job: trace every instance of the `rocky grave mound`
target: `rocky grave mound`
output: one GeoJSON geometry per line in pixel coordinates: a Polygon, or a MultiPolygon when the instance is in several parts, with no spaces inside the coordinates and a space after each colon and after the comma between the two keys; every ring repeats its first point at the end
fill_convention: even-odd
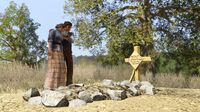
{"type": "Polygon", "coordinates": [[[106,79],[101,82],[101,83],[89,85],[79,84],[73,84],[68,86],[62,87],[57,88],[56,90],[44,90],[40,92],[37,88],[32,88],[27,91],[23,96],[23,99],[29,103],[29,104],[36,105],[43,105],[47,107],[77,107],[85,105],[88,103],[91,103],[95,101],[108,100],[114,100],[118,101],[119,100],[123,100],[129,97],[137,96],[145,94],[150,95],[154,95],[155,93],[155,89],[153,85],[150,82],[146,81],[138,82],[140,81],[135,81],[131,82],[131,83],[127,80],[120,82],[115,82],[111,80],[107,79],[106,79]]]}

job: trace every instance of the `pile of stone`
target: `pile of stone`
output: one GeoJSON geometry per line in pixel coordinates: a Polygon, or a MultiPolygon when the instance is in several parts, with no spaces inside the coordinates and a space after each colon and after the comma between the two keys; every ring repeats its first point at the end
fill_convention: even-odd
{"type": "Polygon", "coordinates": [[[95,101],[108,100],[123,100],[129,97],[141,95],[145,94],[149,95],[153,95],[155,94],[155,90],[153,85],[147,81],[141,81],[143,82],[136,81],[130,82],[126,80],[121,82],[115,82],[111,80],[107,79],[106,79],[101,82],[101,83],[90,85],[78,84],[74,84],[64,87],[60,87],[55,90],[44,90],[40,92],[39,91],[38,89],[34,88],[29,89],[23,96],[23,99],[29,103],[29,104],[38,105],[43,105],[49,107],[67,107],[65,106],[72,107],[77,107],[82,106],[95,101]]]}

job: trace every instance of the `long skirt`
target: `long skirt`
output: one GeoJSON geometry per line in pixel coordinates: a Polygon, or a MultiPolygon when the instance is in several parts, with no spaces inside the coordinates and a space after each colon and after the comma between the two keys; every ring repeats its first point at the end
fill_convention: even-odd
{"type": "Polygon", "coordinates": [[[64,59],[63,52],[61,51],[55,51],[51,54],[53,55],[48,55],[48,70],[45,81],[44,86],[45,89],[54,89],[59,87],[60,86],[65,86],[66,84],[66,75],[67,71],[65,70],[67,70],[66,65],[64,59]]]}

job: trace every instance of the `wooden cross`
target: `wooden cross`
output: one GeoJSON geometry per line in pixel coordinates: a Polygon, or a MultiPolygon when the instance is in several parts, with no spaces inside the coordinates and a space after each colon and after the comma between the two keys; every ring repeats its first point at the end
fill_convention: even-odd
{"type": "Polygon", "coordinates": [[[134,69],[131,76],[130,81],[131,83],[133,79],[133,76],[135,76],[135,80],[140,80],[139,66],[142,61],[151,61],[151,57],[141,57],[140,54],[140,47],[138,46],[134,46],[134,51],[131,55],[130,57],[125,59],[125,62],[129,62],[134,69]]]}

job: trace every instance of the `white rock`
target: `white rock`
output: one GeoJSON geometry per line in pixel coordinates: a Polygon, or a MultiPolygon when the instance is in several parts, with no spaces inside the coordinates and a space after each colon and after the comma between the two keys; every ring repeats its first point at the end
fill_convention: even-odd
{"type": "Polygon", "coordinates": [[[66,94],[61,93],[56,91],[46,90],[44,90],[41,95],[42,97],[42,101],[43,105],[47,106],[48,107],[59,107],[68,106],[69,103],[67,99],[66,98],[66,94]]]}
{"type": "Polygon", "coordinates": [[[23,94],[23,99],[27,101],[29,100],[29,98],[33,97],[40,96],[40,94],[37,88],[32,88],[25,92],[24,96],[23,94]]]}
{"type": "Polygon", "coordinates": [[[69,90],[68,90],[65,92],[66,96],[67,97],[68,97],[72,95],[72,92],[69,90]]]}
{"type": "Polygon", "coordinates": [[[84,100],[76,99],[72,100],[69,102],[69,107],[78,107],[83,106],[87,104],[84,100]]]}
{"type": "Polygon", "coordinates": [[[31,97],[28,101],[29,104],[34,105],[42,105],[42,101],[40,100],[42,100],[41,96],[36,96],[38,97],[31,97]]]}
{"type": "Polygon", "coordinates": [[[91,96],[91,97],[93,101],[98,101],[105,100],[106,99],[106,95],[105,97],[102,93],[95,91],[97,92],[94,92],[91,96]]]}
{"type": "Polygon", "coordinates": [[[150,95],[154,95],[155,93],[155,88],[154,87],[150,82],[146,81],[142,81],[141,84],[140,90],[145,91],[145,94],[150,95]]]}
{"type": "Polygon", "coordinates": [[[122,100],[127,98],[126,91],[122,90],[107,90],[107,92],[112,100],[122,100]]]}
{"type": "Polygon", "coordinates": [[[78,98],[85,101],[87,103],[92,102],[91,93],[88,91],[83,91],[78,94],[78,98]]]}
{"type": "Polygon", "coordinates": [[[108,79],[105,79],[100,83],[104,86],[109,86],[107,87],[114,86],[114,82],[113,81],[108,79]]]}
{"type": "Polygon", "coordinates": [[[140,90],[135,88],[136,87],[130,87],[129,90],[133,93],[130,95],[135,96],[141,95],[141,91],[140,90]]]}
{"type": "Polygon", "coordinates": [[[61,86],[56,89],[57,90],[66,90],[70,88],[67,86],[61,86]]]}
{"type": "Polygon", "coordinates": [[[120,85],[124,87],[129,85],[130,83],[130,81],[128,80],[123,80],[125,81],[121,81],[120,84],[120,85]]]}

